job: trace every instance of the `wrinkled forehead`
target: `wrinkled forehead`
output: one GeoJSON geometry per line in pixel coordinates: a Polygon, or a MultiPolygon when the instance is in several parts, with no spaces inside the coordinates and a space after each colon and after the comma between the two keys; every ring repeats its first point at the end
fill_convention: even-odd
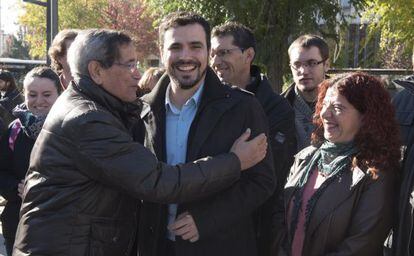
{"type": "Polygon", "coordinates": [[[341,94],[340,93],[336,85],[334,85],[330,86],[327,90],[325,95],[325,99],[330,98],[330,99],[335,98],[339,98],[337,97],[341,94]]]}
{"type": "Polygon", "coordinates": [[[133,43],[122,43],[124,44],[120,44],[117,46],[118,48],[119,55],[118,55],[116,60],[119,61],[136,61],[137,57],[137,52],[136,54],[135,48],[133,43]]]}
{"type": "Polygon", "coordinates": [[[234,37],[231,35],[224,35],[220,36],[216,36],[212,37],[211,42],[211,47],[213,50],[216,49],[226,48],[235,46],[234,41],[234,37]]]}

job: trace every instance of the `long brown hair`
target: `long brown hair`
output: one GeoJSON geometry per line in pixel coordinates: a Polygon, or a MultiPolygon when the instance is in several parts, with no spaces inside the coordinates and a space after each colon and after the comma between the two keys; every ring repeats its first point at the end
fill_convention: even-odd
{"type": "Polygon", "coordinates": [[[319,91],[314,118],[314,123],[316,127],[311,139],[313,145],[320,145],[324,140],[323,132],[324,130],[320,114],[322,109],[322,105],[328,88],[335,86],[339,93],[347,99],[363,116],[361,127],[354,139],[356,145],[360,151],[354,160],[353,163],[368,169],[374,176],[380,171],[397,168],[400,157],[400,146],[399,131],[395,116],[395,111],[391,102],[391,98],[381,81],[374,77],[363,73],[358,72],[339,76],[322,82],[319,87],[319,91]]]}

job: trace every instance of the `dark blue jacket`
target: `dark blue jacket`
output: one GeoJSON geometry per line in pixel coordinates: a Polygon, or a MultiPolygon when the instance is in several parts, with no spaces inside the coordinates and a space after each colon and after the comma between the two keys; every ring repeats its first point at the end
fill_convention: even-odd
{"type": "Polygon", "coordinates": [[[402,173],[400,191],[398,202],[396,224],[393,230],[393,236],[392,247],[393,255],[398,256],[406,256],[413,255],[414,251],[414,202],[412,199],[412,194],[414,191],[414,110],[414,75],[402,80],[393,81],[404,88],[403,90],[397,93],[393,98],[393,102],[395,106],[397,120],[400,126],[402,143],[404,148],[404,159],[402,163],[402,173]]]}

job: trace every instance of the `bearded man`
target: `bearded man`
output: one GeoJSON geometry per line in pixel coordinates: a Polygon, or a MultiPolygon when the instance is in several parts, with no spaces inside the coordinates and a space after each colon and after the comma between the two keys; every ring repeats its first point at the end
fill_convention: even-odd
{"type": "MultiPolygon", "coordinates": [[[[268,131],[266,116],[260,104],[253,94],[235,87],[231,87],[223,84],[208,65],[210,46],[210,26],[204,18],[197,14],[182,12],[169,14],[162,22],[159,29],[160,55],[167,71],[152,91],[143,97],[143,101],[147,103],[141,115],[147,129],[146,146],[152,150],[159,159],[171,164],[177,164],[206,155],[227,152],[235,139],[246,130],[250,129],[253,135],[268,131]]],[[[160,204],[144,202],[140,217],[139,254],[144,256],[169,255],[190,256],[213,255],[218,256],[223,255],[256,256],[257,252],[253,214],[272,194],[276,185],[271,152],[269,148],[265,159],[261,162],[241,175],[240,182],[236,182],[229,188],[205,199],[181,204],[160,204]]]]}

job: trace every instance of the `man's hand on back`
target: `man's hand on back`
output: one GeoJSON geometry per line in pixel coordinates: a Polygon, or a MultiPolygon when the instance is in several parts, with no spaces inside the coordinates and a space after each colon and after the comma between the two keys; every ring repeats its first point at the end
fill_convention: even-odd
{"type": "Polygon", "coordinates": [[[245,170],[255,165],[261,161],[266,156],[267,150],[267,145],[267,139],[264,133],[260,134],[251,140],[247,141],[252,133],[249,127],[234,143],[230,151],[236,154],[240,161],[241,165],[241,170],[245,170]]]}

